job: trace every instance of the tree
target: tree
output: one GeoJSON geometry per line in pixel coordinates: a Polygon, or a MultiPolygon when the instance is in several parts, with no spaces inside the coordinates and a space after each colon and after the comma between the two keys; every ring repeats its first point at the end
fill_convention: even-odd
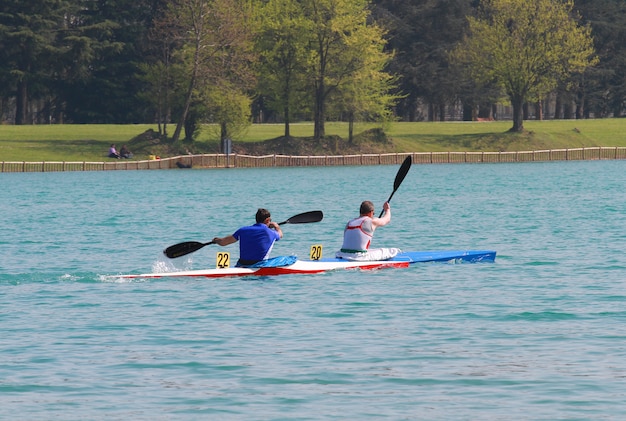
{"type": "Polygon", "coordinates": [[[66,16],[69,14],[70,2],[53,0],[5,0],[0,11],[0,80],[3,84],[5,90],[4,95],[8,94],[16,97],[15,124],[27,124],[30,99],[43,95],[52,79],[53,74],[52,69],[53,58],[61,52],[58,40],[59,33],[64,29],[66,16]]]}
{"type": "Polygon", "coordinates": [[[523,105],[528,101],[542,100],[546,94],[555,89],[559,81],[565,80],[574,73],[580,73],[596,63],[589,26],[580,26],[572,15],[573,0],[486,0],[480,5],[478,17],[468,17],[469,31],[467,35],[452,53],[452,57],[458,64],[466,66],[474,79],[487,84],[492,82],[501,87],[513,106],[513,126],[510,131],[523,131],[523,105]]]}
{"type": "Polygon", "coordinates": [[[392,93],[397,84],[397,78],[383,71],[365,71],[355,74],[349,83],[344,86],[336,97],[333,97],[333,107],[339,114],[346,113],[345,117],[348,122],[348,141],[352,144],[354,136],[354,125],[356,121],[374,121],[383,124],[388,123],[396,119],[392,108],[402,96],[392,93]]]}
{"type": "Polygon", "coordinates": [[[74,5],[73,13],[67,16],[68,25],[63,38],[63,53],[61,63],[64,71],[57,71],[59,91],[59,96],[69,120],[78,123],[133,123],[144,122],[150,118],[149,107],[140,95],[146,85],[141,78],[141,66],[145,59],[145,48],[148,31],[159,5],[167,0],[70,0],[74,5]]]}
{"type": "MultiPolygon", "coordinates": [[[[177,141],[188,118],[192,104],[202,98],[211,98],[206,92],[212,89],[218,90],[222,87],[240,86],[243,92],[251,84],[252,76],[250,65],[253,59],[250,53],[252,28],[248,27],[250,11],[245,8],[245,3],[237,0],[173,0],[168,10],[168,15],[171,23],[168,27],[172,28],[182,45],[177,57],[186,67],[187,81],[177,125],[172,140],[177,141]]],[[[194,113],[194,118],[199,118],[198,113],[194,113]]]]}
{"type": "Polygon", "coordinates": [[[599,57],[599,63],[590,73],[585,75],[588,105],[585,109],[594,112],[595,116],[602,117],[612,115],[618,117],[623,115],[626,105],[626,2],[619,0],[575,0],[575,7],[580,13],[583,21],[589,23],[592,29],[595,48],[599,57]]]}
{"type": "Polygon", "coordinates": [[[381,28],[370,28],[370,30],[355,39],[356,44],[352,51],[358,55],[352,59],[360,64],[350,77],[336,89],[331,98],[332,107],[338,114],[347,113],[347,118],[349,125],[349,133],[348,138],[349,142],[353,142],[354,124],[356,120],[366,121],[389,122],[395,119],[392,108],[402,96],[393,93],[397,86],[398,78],[384,71],[392,58],[392,55],[383,51],[382,32],[381,28]]]}
{"type": "Polygon", "coordinates": [[[389,32],[388,49],[395,52],[389,71],[399,75],[400,89],[407,95],[398,102],[397,112],[404,120],[415,121],[423,118],[418,112],[418,106],[423,102],[428,104],[428,121],[445,119],[445,107],[454,101],[459,96],[467,96],[459,91],[459,77],[453,73],[454,69],[450,66],[448,52],[461,40],[467,21],[466,16],[471,13],[470,0],[415,0],[407,1],[385,0],[374,0],[376,7],[373,13],[376,18],[389,32]]]}
{"type": "Polygon", "coordinates": [[[261,9],[259,14],[260,22],[256,48],[260,55],[259,68],[259,93],[267,97],[267,103],[269,108],[282,114],[284,121],[284,136],[289,138],[292,115],[296,107],[303,102],[306,92],[306,80],[308,36],[310,25],[305,19],[300,6],[297,0],[269,0],[261,9]]]}
{"type": "Polygon", "coordinates": [[[227,152],[223,149],[227,140],[237,136],[243,132],[249,127],[250,123],[251,98],[237,86],[233,85],[231,87],[223,86],[218,90],[211,90],[207,92],[208,97],[202,102],[207,108],[207,112],[212,116],[210,121],[217,124],[208,127],[215,128],[217,137],[220,139],[220,144],[222,148],[222,152],[227,152]]]}
{"type": "Polygon", "coordinates": [[[314,100],[313,112],[314,126],[314,137],[317,141],[325,136],[325,125],[327,101],[337,91],[341,91],[342,85],[353,83],[355,75],[363,70],[363,66],[367,62],[364,58],[370,51],[362,41],[366,40],[377,45],[384,45],[383,32],[376,24],[367,22],[370,16],[367,0],[303,0],[302,5],[305,17],[311,21],[310,44],[309,79],[312,83],[314,100]]]}

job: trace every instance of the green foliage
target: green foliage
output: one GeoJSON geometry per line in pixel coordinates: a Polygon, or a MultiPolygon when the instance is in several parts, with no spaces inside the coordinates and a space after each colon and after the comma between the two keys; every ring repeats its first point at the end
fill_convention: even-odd
{"type": "Polygon", "coordinates": [[[576,117],[623,115],[626,105],[626,2],[615,0],[410,0],[106,0],[4,0],[0,9],[0,118],[5,122],[29,124],[56,123],[158,122],[160,133],[166,133],[167,125],[190,113],[198,124],[211,119],[216,108],[204,102],[224,89],[227,97],[233,85],[239,87],[239,93],[256,99],[255,105],[267,112],[262,115],[285,123],[285,135],[291,122],[314,118],[316,137],[325,132],[325,122],[335,119],[353,121],[390,118],[390,105],[403,120],[442,119],[462,101],[465,119],[478,107],[488,106],[508,96],[516,111],[514,126],[520,124],[518,101],[535,102],[549,95],[550,105],[560,110],[554,115],[573,116],[572,106],[576,105],[576,117]],[[477,47],[452,56],[460,66],[451,67],[449,53],[465,32],[468,40],[478,36],[477,47]],[[590,49],[591,37],[599,59],[597,67],[590,49]],[[483,65],[470,66],[472,53],[483,65]]]}
{"type": "Polygon", "coordinates": [[[210,115],[210,120],[213,124],[204,126],[210,135],[210,139],[217,140],[223,140],[227,138],[237,138],[242,136],[250,125],[250,106],[251,102],[250,97],[233,86],[232,89],[223,89],[219,91],[212,90],[207,98],[206,103],[209,105],[207,115],[210,115]]]}
{"type": "Polygon", "coordinates": [[[622,116],[626,102],[626,2],[617,0],[576,0],[575,4],[581,15],[583,21],[590,25],[595,46],[599,59],[598,65],[586,73],[584,82],[586,94],[585,101],[586,108],[598,116],[605,117],[611,114],[615,116],[622,116]]]}
{"type": "Polygon", "coordinates": [[[289,136],[289,126],[295,113],[302,111],[308,89],[306,74],[307,66],[307,51],[310,22],[305,19],[298,0],[270,0],[261,7],[258,12],[258,35],[256,39],[256,49],[260,58],[257,66],[259,74],[258,94],[263,96],[269,109],[275,111],[282,116],[285,122],[285,136],[289,136]]]}
{"type": "Polygon", "coordinates": [[[523,130],[522,106],[526,101],[543,99],[547,93],[556,88],[558,83],[596,63],[593,53],[593,41],[590,34],[590,28],[581,26],[570,16],[573,6],[572,0],[559,1],[551,0],[486,0],[481,6],[479,17],[468,17],[469,25],[469,34],[451,55],[458,64],[466,66],[475,80],[484,84],[494,83],[502,88],[510,100],[514,108],[513,132],[523,130]]]}
{"type": "MultiPolygon", "coordinates": [[[[312,90],[314,97],[313,115],[314,125],[314,138],[318,140],[324,137],[328,103],[331,98],[338,104],[349,105],[352,110],[347,108],[343,110],[350,114],[357,108],[366,109],[368,102],[371,113],[385,114],[380,109],[376,110],[366,98],[358,104],[354,94],[365,92],[371,95],[393,85],[393,77],[386,77],[382,69],[390,57],[383,52],[384,40],[384,30],[371,21],[367,0],[305,0],[301,2],[305,17],[310,21],[310,40],[308,78],[312,83],[312,90]],[[368,92],[366,84],[376,84],[368,92]]],[[[386,92],[379,98],[384,107],[389,105],[392,101],[386,92]]]]}
{"type": "Polygon", "coordinates": [[[388,50],[395,52],[393,60],[387,70],[398,76],[400,90],[404,95],[399,101],[396,111],[400,117],[408,121],[417,121],[425,118],[430,121],[443,120],[445,114],[441,109],[447,105],[451,104],[460,97],[468,97],[464,87],[458,83],[463,80],[463,74],[458,75],[450,65],[448,53],[461,38],[466,26],[466,16],[472,13],[471,2],[466,0],[417,0],[407,1],[385,0],[374,0],[375,7],[373,12],[378,22],[387,29],[388,50]],[[428,115],[422,115],[418,107],[423,103],[429,104],[428,115]]]}
{"type": "Polygon", "coordinates": [[[360,65],[346,81],[338,86],[331,98],[332,109],[338,117],[345,113],[344,119],[352,124],[355,120],[367,122],[375,121],[383,124],[395,120],[392,108],[403,95],[393,94],[399,79],[384,70],[391,60],[392,55],[383,51],[383,30],[378,27],[362,27],[359,36],[354,39],[354,51],[356,55],[354,61],[360,62],[360,65]]]}
{"type": "Polygon", "coordinates": [[[59,78],[57,85],[59,94],[55,99],[57,114],[56,122],[70,121],[78,123],[96,122],[101,123],[119,123],[149,121],[150,117],[139,93],[143,91],[144,86],[140,79],[140,65],[145,59],[143,48],[147,30],[155,12],[155,7],[161,0],[110,0],[105,2],[95,1],[65,0],[73,6],[63,19],[65,28],[60,32],[67,37],[63,39],[64,53],[53,62],[59,64],[55,71],[59,78]]]}
{"type": "Polygon", "coordinates": [[[69,3],[64,1],[44,0],[37,1],[27,0],[4,0],[0,14],[0,79],[3,96],[9,95],[15,96],[16,102],[15,124],[27,124],[27,114],[29,98],[42,96],[49,92],[48,86],[54,80],[54,70],[51,65],[53,57],[62,52],[62,45],[58,40],[57,34],[63,27],[63,20],[64,14],[69,12],[69,3]]]}
{"type": "MultiPolygon", "coordinates": [[[[205,109],[222,116],[232,115],[233,107],[223,112],[218,109],[222,103],[205,104],[206,100],[217,98],[215,92],[226,94],[236,89],[243,96],[252,86],[254,79],[250,64],[254,59],[251,40],[252,32],[250,13],[245,2],[238,0],[174,0],[168,9],[170,24],[165,26],[167,35],[180,40],[179,54],[173,55],[183,64],[185,87],[177,125],[172,138],[174,142],[178,140],[183,127],[195,126],[195,120],[200,121],[209,116],[201,116],[205,109]]],[[[188,132],[186,140],[192,135],[188,132]]]]}

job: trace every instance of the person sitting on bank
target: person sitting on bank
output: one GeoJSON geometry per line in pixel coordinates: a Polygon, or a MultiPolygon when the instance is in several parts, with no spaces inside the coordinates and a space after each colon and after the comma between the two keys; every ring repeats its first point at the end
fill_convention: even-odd
{"type": "Polygon", "coordinates": [[[341,250],[336,253],[337,258],[355,261],[377,261],[390,259],[402,251],[396,248],[383,248],[371,249],[370,246],[376,228],[387,225],[391,219],[390,203],[385,202],[383,206],[384,214],[381,218],[374,217],[374,204],[370,201],[363,201],[360,206],[360,216],[349,221],[346,225],[344,230],[343,243],[341,250]]]}
{"type": "Polygon", "coordinates": [[[121,157],[122,158],[129,159],[133,157],[133,155],[129,150],[126,145],[123,145],[121,149],[119,154],[121,157]]]}
{"type": "Polygon", "coordinates": [[[212,241],[221,246],[225,246],[239,241],[240,257],[237,263],[238,267],[245,266],[249,266],[268,259],[275,242],[279,240],[284,236],[278,223],[272,221],[270,213],[267,209],[259,208],[256,214],[256,224],[249,226],[245,226],[240,228],[231,235],[224,237],[215,237],[212,241]]]}
{"type": "Polygon", "coordinates": [[[115,144],[111,144],[108,157],[111,158],[120,159],[120,156],[116,149],[115,144]]]}

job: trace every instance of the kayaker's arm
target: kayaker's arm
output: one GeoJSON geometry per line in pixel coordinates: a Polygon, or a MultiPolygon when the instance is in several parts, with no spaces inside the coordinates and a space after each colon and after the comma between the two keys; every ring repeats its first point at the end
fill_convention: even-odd
{"type": "Polygon", "coordinates": [[[372,218],[372,225],[375,227],[383,226],[388,224],[389,223],[391,219],[391,215],[390,206],[388,202],[385,202],[383,206],[384,215],[382,217],[376,218],[372,218]]]}
{"type": "Polygon", "coordinates": [[[219,238],[221,237],[215,237],[213,240],[214,243],[219,245],[222,246],[226,246],[233,243],[237,242],[237,239],[232,235],[230,235],[225,237],[219,238]]]}
{"type": "Polygon", "coordinates": [[[282,240],[283,236],[283,233],[281,229],[279,224],[273,221],[270,221],[268,225],[269,227],[274,229],[279,235],[279,236],[282,240]]]}

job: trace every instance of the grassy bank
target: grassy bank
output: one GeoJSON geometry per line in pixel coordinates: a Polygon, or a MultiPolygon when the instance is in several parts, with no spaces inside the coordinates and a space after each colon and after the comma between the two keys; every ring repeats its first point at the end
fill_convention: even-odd
{"type": "MultiPolygon", "coordinates": [[[[385,130],[393,143],[389,147],[390,151],[399,152],[478,151],[508,151],[554,149],[605,146],[617,146],[626,147],[626,119],[526,121],[524,133],[508,133],[511,121],[495,122],[394,123],[385,130]]],[[[138,159],[146,159],[151,154],[162,154],[158,146],[148,142],[132,141],[132,139],[149,129],[157,130],[155,125],[60,125],[16,126],[2,125],[0,129],[0,161],[105,161],[109,145],[114,142],[118,147],[127,143],[138,159]]],[[[252,125],[247,132],[236,138],[234,142],[258,142],[279,137],[283,134],[284,128],[282,124],[252,125]]],[[[214,138],[215,132],[208,127],[203,130],[198,139],[190,149],[195,153],[218,153],[218,143],[214,138]]],[[[313,123],[300,123],[291,125],[291,135],[295,137],[310,137],[313,133],[313,123]]],[[[335,135],[346,138],[348,129],[346,123],[327,123],[326,128],[327,135],[335,135]]],[[[355,132],[360,132],[370,127],[365,125],[358,125],[355,132]]],[[[170,125],[170,133],[175,128],[170,125]]]]}

